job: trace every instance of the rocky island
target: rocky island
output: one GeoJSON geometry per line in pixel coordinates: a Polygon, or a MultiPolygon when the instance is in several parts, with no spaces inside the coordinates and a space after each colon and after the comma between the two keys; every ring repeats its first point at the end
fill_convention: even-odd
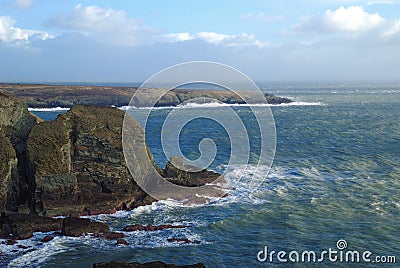
{"type": "MultiPolygon", "coordinates": [[[[69,108],[76,105],[91,105],[107,107],[114,106],[118,107],[127,106],[130,102],[133,95],[138,88],[134,87],[100,86],[77,86],[55,85],[31,84],[0,84],[0,90],[25,101],[29,107],[36,108],[43,108],[62,107],[69,108]]],[[[184,89],[174,89],[163,96],[156,105],[157,107],[176,106],[191,99],[198,98],[208,98],[228,104],[243,104],[250,101],[255,104],[261,100],[252,100],[250,92],[243,90],[244,100],[230,91],[224,90],[206,90],[184,89]]],[[[266,101],[270,104],[274,104],[291,103],[290,99],[279,97],[272,94],[265,94],[266,101]]],[[[156,95],[163,89],[149,89],[149,97],[156,95]]],[[[146,100],[140,100],[145,103],[137,103],[140,105],[146,105],[146,100]]]]}

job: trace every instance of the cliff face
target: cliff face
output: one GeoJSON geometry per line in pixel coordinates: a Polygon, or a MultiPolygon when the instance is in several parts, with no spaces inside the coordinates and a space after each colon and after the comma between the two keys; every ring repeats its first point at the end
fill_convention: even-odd
{"type": "Polygon", "coordinates": [[[11,210],[17,210],[18,204],[25,203],[30,200],[29,189],[29,181],[27,175],[26,148],[26,140],[33,126],[37,124],[37,118],[28,112],[26,104],[14,97],[4,94],[0,91],[0,160],[0,165],[1,169],[0,176],[0,183],[2,186],[0,189],[0,210],[6,209],[11,210]]]}
{"type": "MultiPolygon", "coordinates": [[[[122,145],[122,130],[125,113],[119,109],[113,108],[86,106],[75,106],[67,113],[59,116],[56,120],[49,122],[39,122],[37,118],[29,113],[26,104],[13,97],[0,93],[0,211],[4,210],[26,212],[53,215],[104,213],[111,212],[117,209],[128,209],[151,203],[155,200],[143,191],[136,183],[129,171],[125,162],[122,145]]],[[[184,186],[199,186],[212,181],[220,175],[203,170],[198,172],[186,172],[175,168],[170,163],[164,171],[151,162],[157,171],[173,183],[184,186]]],[[[135,168],[138,174],[146,174],[151,168],[145,165],[143,159],[152,156],[146,145],[144,131],[140,125],[132,117],[133,123],[130,131],[136,149],[133,156],[137,161],[135,168]]]]}
{"type": "Polygon", "coordinates": [[[13,209],[13,206],[16,206],[17,204],[19,193],[19,181],[17,167],[18,159],[17,161],[16,153],[9,139],[4,136],[0,132],[0,209],[13,209]]]}
{"type": "MultiPolygon", "coordinates": [[[[36,210],[43,213],[58,214],[101,211],[107,208],[111,209],[121,206],[134,207],[144,203],[149,203],[153,201],[147,194],[140,189],[131,176],[126,166],[123,153],[121,137],[124,113],[118,109],[81,106],[75,106],[67,113],[58,117],[55,121],[42,123],[33,128],[28,140],[29,162],[35,184],[35,194],[36,210]]],[[[143,132],[139,126],[136,132],[138,140],[145,140],[143,132]]]]}

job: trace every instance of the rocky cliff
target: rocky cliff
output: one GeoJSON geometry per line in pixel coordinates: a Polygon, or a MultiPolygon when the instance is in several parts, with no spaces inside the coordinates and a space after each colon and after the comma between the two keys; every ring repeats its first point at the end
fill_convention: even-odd
{"type": "Polygon", "coordinates": [[[28,202],[30,198],[29,186],[29,182],[27,174],[26,147],[26,140],[33,126],[37,124],[39,120],[34,116],[28,112],[26,103],[4,93],[0,92],[0,168],[0,210],[8,209],[9,210],[17,210],[19,204],[28,202]]]}
{"type": "MultiPolygon", "coordinates": [[[[125,113],[119,109],[103,107],[85,106],[80,105],[72,107],[70,111],[60,116],[55,121],[41,122],[28,112],[26,104],[13,97],[0,93],[0,210],[27,212],[43,215],[85,215],[112,212],[118,209],[130,209],[143,205],[149,204],[155,201],[138,186],[128,170],[123,153],[122,142],[122,129],[125,113]]],[[[181,170],[168,163],[165,169],[158,168],[154,162],[150,162],[162,176],[166,177],[172,183],[183,186],[197,186],[212,182],[221,175],[206,170],[195,172],[189,172],[181,170]]],[[[144,129],[132,118],[134,124],[130,134],[134,138],[136,146],[134,158],[138,160],[136,164],[137,174],[147,174],[150,167],[142,164],[140,160],[152,156],[145,143],[144,129]]]]}
{"type": "MultiPolygon", "coordinates": [[[[28,140],[29,161],[35,185],[35,195],[36,211],[49,214],[84,213],[91,213],[108,209],[112,210],[118,207],[134,207],[155,201],[140,189],[131,176],[125,164],[121,140],[124,112],[114,108],[104,108],[84,106],[75,106],[68,113],[61,115],[54,121],[42,123],[33,128],[28,140]]],[[[135,133],[138,139],[144,141],[144,133],[139,125],[135,133]]]]}
{"type": "Polygon", "coordinates": [[[9,210],[13,210],[13,206],[17,204],[19,192],[19,182],[17,166],[18,161],[16,155],[16,153],[9,139],[4,136],[0,132],[0,208],[9,210]]]}

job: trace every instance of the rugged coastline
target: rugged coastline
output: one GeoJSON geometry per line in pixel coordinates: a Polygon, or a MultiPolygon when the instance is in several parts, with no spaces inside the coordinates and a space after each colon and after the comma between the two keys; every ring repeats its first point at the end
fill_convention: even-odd
{"type": "MultiPolygon", "coordinates": [[[[131,210],[139,206],[147,205],[156,201],[140,188],[129,173],[123,154],[121,134],[125,113],[117,108],[76,105],[68,112],[59,116],[56,120],[43,122],[28,111],[28,107],[25,102],[0,91],[0,186],[0,237],[6,245],[17,245],[23,247],[17,241],[31,238],[34,232],[52,233],[43,238],[43,243],[50,241],[56,236],[78,236],[90,234],[96,239],[116,240],[116,245],[126,245],[122,232],[112,232],[106,224],[79,217],[105,213],[113,213],[119,210],[131,210]],[[63,214],[63,217],[52,217],[63,214]]],[[[178,169],[169,162],[163,169],[152,162],[157,171],[173,183],[185,186],[205,185],[221,175],[207,170],[191,173],[178,169]]],[[[145,142],[144,131],[136,121],[134,132],[135,142],[143,149],[136,151],[138,158],[152,157],[145,142]]],[[[155,226],[126,226],[126,231],[149,231],[173,228],[187,228],[191,226],[176,226],[172,223],[167,225],[155,226]]],[[[168,241],[176,243],[196,243],[187,239],[170,237],[168,241]]],[[[145,172],[146,166],[138,165],[145,172]]],[[[33,250],[27,247],[26,252],[33,250]]]]}
{"type": "MultiPolygon", "coordinates": [[[[90,105],[108,107],[113,106],[118,107],[127,106],[130,102],[133,95],[136,91],[138,87],[106,86],[75,86],[55,85],[33,84],[8,84],[0,83],[0,91],[7,93],[25,101],[29,107],[36,108],[46,108],[61,107],[70,108],[76,105],[90,105]]],[[[157,107],[176,106],[191,99],[198,98],[208,98],[228,104],[243,104],[247,102],[256,103],[261,101],[252,98],[251,93],[243,90],[244,99],[227,90],[206,90],[184,89],[174,89],[163,96],[156,105],[157,107]]],[[[274,104],[291,103],[290,99],[276,96],[272,94],[265,94],[266,101],[270,104],[274,104]]],[[[150,95],[156,95],[164,89],[152,89],[148,91],[150,95]]],[[[139,103],[143,106],[147,103],[139,103]]]]}

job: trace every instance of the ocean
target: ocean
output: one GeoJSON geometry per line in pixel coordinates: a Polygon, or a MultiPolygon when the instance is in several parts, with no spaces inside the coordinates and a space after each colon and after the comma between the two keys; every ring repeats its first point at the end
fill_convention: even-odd
{"type": "MultiPolygon", "coordinates": [[[[228,184],[244,171],[244,179],[234,187],[229,196],[200,206],[185,206],[172,200],[162,201],[127,212],[121,211],[111,215],[98,215],[90,218],[108,223],[115,232],[130,224],[179,224],[193,226],[185,229],[171,229],[160,231],[126,233],[129,246],[116,246],[115,242],[87,237],[76,238],[58,237],[46,244],[38,243],[45,234],[38,233],[31,239],[21,242],[36,249],[28,253],[14,246],[0,245],[0,252],[11,254],[0,260],[0,264],[10,267],[92,267],[92,263],[116,260],[132,262],[162,261],[181,265],[201,262],[209,267],[397,267],[400,259],[400,84],[303,84],[292,85],[280,84],[262,87],[265,91],[294,100],[294,104],[271,106],[276,126],[277,138],[276,153],[272,167],[264,183],[255,192],[250,192],[245,181],[253,176],[265,176],[269,169],[252,163],[248,166],[239,164],[228,166],[230,149],[229,139],[223,127],[201,119],[192,121],[188,127],[183,128],[179,140],[184,154],[194,159],[199,156],[198,142],[205,137],[213,138],[219,151],[210,168],[216,171],[225,171],[228,184]],[[189,244],[168,242],[167,238],[187,238],[195,243],[189,244]],[[357,250],[361,261],[354,264],[350,258],[357,250]],[[311,252],[317,253],[315,262],[311,252]],[[391,263],[396,256],[397,264],[391,263]]],[[[157,164],[164,167],[167,158],[163,155],[158,131],[164,118],[173,109],[168,107],[155,110],[146,129],[147,141],[157,164]]],[[[200,110],[216,113],[223,108],[216,105],[202,105],[194,107],[180,107],[187,113],[197,114],[200,110]]],[[[45,120],[53,120],[58,114],[67,112],[63,109],[31,110],[45,120]]],[[[251,125],[252,118],[249,109],[244,106],[231,106],[239,115],[251,125]]],[[[250,131],[251,147],[257,154],[257,134],[250,131]]]]}

